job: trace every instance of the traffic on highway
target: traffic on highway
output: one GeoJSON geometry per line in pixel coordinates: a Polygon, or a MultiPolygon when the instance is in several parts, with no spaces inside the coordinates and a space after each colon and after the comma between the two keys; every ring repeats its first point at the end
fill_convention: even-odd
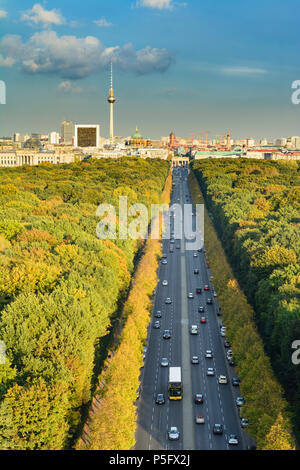
{"type": "MultiPolygon", "coordinates": [[[[244,430],[248,424],[247,420],[240,417],[240,409],[245,403],[239,388],[240,381],[235,372],[234,352],[226,337],[226,325],[223,324],[221,308],[213,283],[213,274],[210,269],[204,245],[195,251],[186,249],[186,239],[175,239],[174,214],[171,218],[171,237],[162,239],[163,256],[159,268],[159,280],[154,297],[152,321],[149,327],[148,342],[144,355],[144,366],[141,371],[141,383],[138,401],[138,426],[136,434],[135,450],[230,450],[246,448],[244,430]]],[[[173,170],[173,187],[171,204],[192,204],[188,183],[188,169],[179,167],[173,170]]],[[[196,212],[193,206],[193,227],[196,228],[196,212]]]]}

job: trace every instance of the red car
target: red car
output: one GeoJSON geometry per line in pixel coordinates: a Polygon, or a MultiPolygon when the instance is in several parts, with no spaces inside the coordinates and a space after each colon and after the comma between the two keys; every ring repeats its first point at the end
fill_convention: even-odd
{"type": "Polygon", "coordinates": [[[205,324],[206,322],[206,317],[201,317],[200,322],[200,323],[205,324]]]}
{"type": "Polygon", "coordinates": [[[205,285],[204,288],[205,291],[209,291],[210,289],[208,285],[205,285]]]}

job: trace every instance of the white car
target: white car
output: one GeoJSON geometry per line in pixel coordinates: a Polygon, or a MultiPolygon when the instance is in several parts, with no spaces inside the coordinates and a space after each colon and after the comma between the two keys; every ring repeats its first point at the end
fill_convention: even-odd
{"type": "Polygon", "coordinates": [[[169,440],[178,440],[180,436],[180,435],[179,431],[177,427],[171,427],[169,431],[168,432],[168,436],[169,440]]]}
{"type": "Polygon", "coordinates": [[[213,376],[215,375],[215,371],[214,368],[208,368],[207,371],[207,376],[213,376]]]}
{"type": "Polygon", "coordinates": [[[169,366],[169,362],[167,358],[162,358],[161,363],[161,367],[167,367],[169,366]]]}
{"type": "Polygon", "coordinates": [[[213,294],[214,297],[217,297],[217,293],[215,291],[213,294]]]}
{"type": "Polygon", "coordinates": [[[205,354],[205,358],[213,358],[213,352],[211,350],[207,350],[205,354]]]}
{"type": "Polygon", "coordinates": [[[196,254],[195,252],[193,256],[195,257],[193,258],[195,258],[199,257],[198,256],[197,252],[196,254]]]}
{"type": "Polygon", "coordinates": [[[195,420],[196,424],[203,424],[205,423],[205,419],[203,414],[197,414],[195,420]]]}
{"type": "Polygon", "coordinates": [[[228,382],[227,377],[223,375],[220,375],[219,378],[218,382],[220,383],[218,384],[227,384],[228,382]]]}
{"type": "Polygon", "coordinates": [[[220,333],[222,337],[225,337],[226,335],[224,330],[221,330],[221,333],[220,333]]]}
{"type": "Polygon", "coordinates": [[[162,285],[164,286],[168,286],[168,281],[167,280],[163,280],[162,285]]]}
{"type": "Polygon", "coordinates": [[[239,441],[238,442],[238,438],[235,434],[231,434],[229,437],[228,443],[230,444],[228,445],[238,445],[239,441]]]}
{"type": "Polygon", "coordinates": [[[199,357],[197,356],[193,356],[191,360],[191,363],[194,364],[199,364],[199,357]]]}
{"type": "Polygon", "coordinates": [[[189,299],[193,299],[194,297],[193,293],[188,293],[188,297],[189,299]]]}
{"type": "Polygon", "coordinates": [[[197,335],[198,333],[198,326],[196,325],[191,325],[191,327],[190,331],[191,335],[197,335]]]}

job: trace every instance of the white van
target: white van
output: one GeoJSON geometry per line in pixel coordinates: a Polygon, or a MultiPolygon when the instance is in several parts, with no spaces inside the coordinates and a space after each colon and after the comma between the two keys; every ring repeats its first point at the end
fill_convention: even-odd
{"type": "Polygon", "coordinates": [[[198,333],[198,326],[196,325],[191,325],[190,333],[193,335],[197,335],[198,333]]]}

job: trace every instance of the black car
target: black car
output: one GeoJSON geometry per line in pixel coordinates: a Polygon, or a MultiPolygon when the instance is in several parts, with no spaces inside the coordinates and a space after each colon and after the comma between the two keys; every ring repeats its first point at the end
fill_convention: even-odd
{"type": "Polygon", "coordinates": [[[233,359],[231,358],[228,359],[228,364],[233,367],[235,366],[235,363],[233,359]]]}
{"type": "Polygon", "coordinates": [[[235,386],[239,386],[239,385],[241,381],[238,377],[233,377],[232,380],[232,385],[235,386]]]}
{"type": "Polygon", "coordinates": [[[203,306],[199,306],[198,308],[198,312],[201,313],[203,313],[205,310],[203,306]]]}
{"type": "Polygon", "coordinates": [[[163,335],[163,339],[169,339],[171,338],[171,334],[170,330],[165,330],[163,335]]]}
{"type": "Polygon", "coordinates": [[[194,400],[195,404],[203,404],[204,400],[203,395],[201,394],[195,394],[194,400]]]}
{"type": "Polygon", "coordinates": [[[219,424],[214,424],[213,429],[213,434],[215,434],[222,435],[223,433],[223,425],[219,424]]]}
{"type": "Polygon", "coordinates": [[[194,274],[197,275],[199,274],[199,269],[194,269],[194,274]]]}
{"type": "Polygon", "coordinates": [[[157,394],[156,400],[156,404],[160,405],[165,404],[165,399],[163,394],[159,393],[160,394],[157,394]]]}
{"type": "Polygon", "coordinates": [[[162,318],[162,314],[161,311],[157,311],[154,316],[156,317],[154,318],[162,318]]]}
{"type": "Polygon", "coordinates": [[[212,299],[210,298],[207,299],[207,304],[210,305],[214,304],[213,303],[212,299]]]}
{"type": "Polygon", "coordinates": [[[202,288],[196,288],[196,294],[202,294],[202,288]]]}
{"type": "Polygon", "coordinates": [[[230,346],[229,340],[228,342],[227,339],[224,343],[224,347],[227,348],[231,347],[230,346]]]}

